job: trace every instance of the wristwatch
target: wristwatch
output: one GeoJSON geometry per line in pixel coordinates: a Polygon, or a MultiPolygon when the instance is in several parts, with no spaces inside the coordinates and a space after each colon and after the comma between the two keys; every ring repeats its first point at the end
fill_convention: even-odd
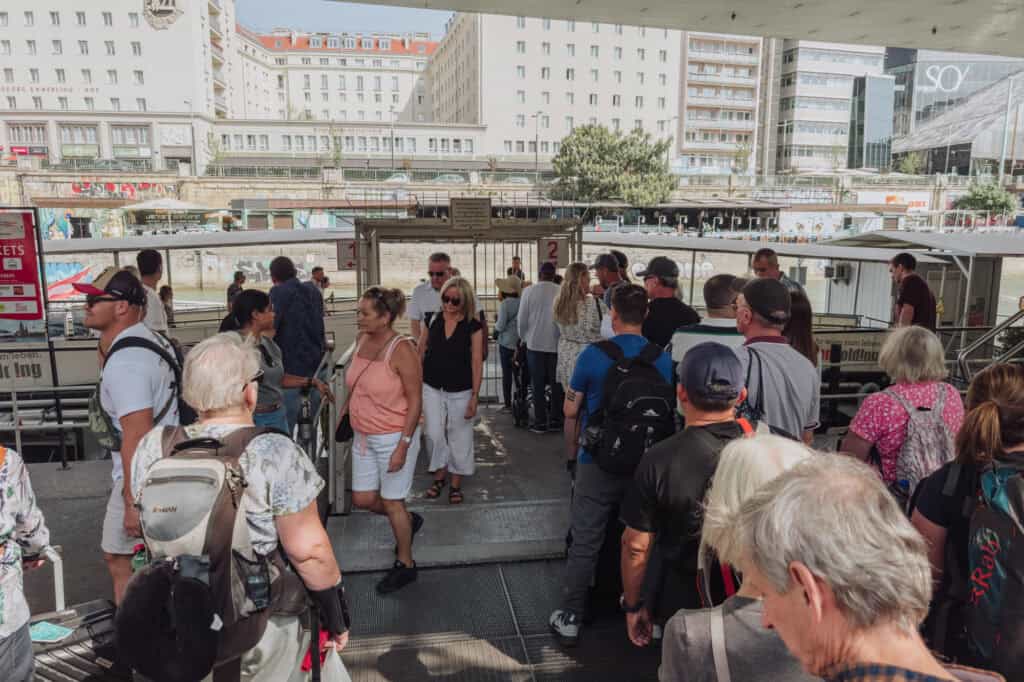
{"type": "Polygon", "coordinates": [[[403,435],[400,440],[404,443],[408,445],[411,445],[412,441],[412,437],[403,435]]]}
{"type": "Polygon", "coordinates": [[[644,602],[642,599],[634,605],[627,604],[625,600],[625,594],[621,594],[619,602],[620,608],[624,613],[629,614],[637,613],[644,608],[644,602]]]}

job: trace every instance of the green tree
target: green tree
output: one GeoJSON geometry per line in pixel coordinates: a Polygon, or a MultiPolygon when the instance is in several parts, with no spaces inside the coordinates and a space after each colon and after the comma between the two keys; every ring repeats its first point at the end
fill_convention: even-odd
{"type": "Polygon", "coordinates": [[[912,175],[918,175],[923,171],[926,161],[925,156],[923,152],[909,152],[900,159],[897,165],[897,170],[902,173],[912,175]]]}
{"type": "Polygon", "coordinates": [[[982,211],[989,211],[995,213],[1008,213],[1015,210],[1017,203],[1014,196],[994,182],[973,182],[966,193],[953,202],[953,208],[960,209],[982,211]]]}
{"type": "Polygon", "coordinates": [[[650,206],[667,200],[678,181],[669,171],[666,156],[671,140],[652,142],[650,134],[635,130],[625,135],[597,124],[578,127],[562,141],[559,152],[552,161],[557,180],[553,193],[556,197],[585,202],[621,200],[633,206],[650,206]]]}

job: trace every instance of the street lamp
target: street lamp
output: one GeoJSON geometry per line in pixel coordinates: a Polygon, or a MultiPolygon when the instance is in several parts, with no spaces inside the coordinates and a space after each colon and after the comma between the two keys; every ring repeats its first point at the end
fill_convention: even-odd
{"type": "Polygon", "coordinates": [[[395,160],[394,158],[395,144],[394,125],[395,113],[394,107],[393,105],[389,107],[390,121],[390,141],[389,143],[391,155],[391,169],[393,173],[395,169],[395,160]]]}
{"type": "Polygon", "coordinates": [[[535,120],[535,174],[539,174],[539,120],[544,111],[538,110],[533,116],[535,120]]]}

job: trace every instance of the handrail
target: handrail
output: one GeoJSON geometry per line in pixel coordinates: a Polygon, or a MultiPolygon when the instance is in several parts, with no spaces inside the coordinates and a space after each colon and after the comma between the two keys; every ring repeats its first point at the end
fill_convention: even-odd
{"type": "Polygon", "coordinates": [[[1024,319],[1024,309],[1019,311],[972,342],[960,350],[957,357],[958,365],[961,374],[965,381],[970,381],[971,375],[967,360],[967,356],[1009,328],[1012,324],[1021,319],[1024,319]]]}

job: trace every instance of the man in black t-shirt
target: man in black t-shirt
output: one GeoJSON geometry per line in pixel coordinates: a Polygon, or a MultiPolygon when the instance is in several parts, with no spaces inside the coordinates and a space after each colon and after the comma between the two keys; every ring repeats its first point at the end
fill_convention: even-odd
{"type": "Polygon", "coordinates": [[[899,288],[893,316],[893,327],[913,326],[921,326],[935,332],[937,324],[937,314],[935,298],[924,279],[916,274],[916,258],[908,253],[900,253],[890,261],[890,274],[899,288]]]}
{"type": "Polygon", "coordinates": [[[678,296],[678,285],[679,269],[675,262],[666,257],[659,256],[652,259],[646,269],[636,275],[642,279],[650,301],[648,313],[642,328],[643,336],[662,349],[668,345],[674,332],[681,327],[700,323],[700,318],[694,309],[681,301],[678,296]]]}
{"type": "MultiPolygon", "coordinates": [[[[653,620],[663,621],[682,608],[699,608],[697,560],[702,524],[702,503],[717,466],[720,452],[728,442],[745,434],[735,417],[735,406],[746,394],[741,363],[729,346],[707,341],[690,349],[679,366],[677,396],[687,424],[685,430],[651,447],[643,456],[621,509],[621,519],[627,527],[622,538],[623,608],[631,641],[639,647],[650,643],[653,620]],[[658,573],[658,580],[644,581],[649,566],[658,573]],[[656,565],[650,558],[654,549],[661,565],[656,565]],[[655,597],[655,603],[645,603],[645,593],[655,597]]],[[[719,603],[725,595],[714,595],[719,603]]]]}

